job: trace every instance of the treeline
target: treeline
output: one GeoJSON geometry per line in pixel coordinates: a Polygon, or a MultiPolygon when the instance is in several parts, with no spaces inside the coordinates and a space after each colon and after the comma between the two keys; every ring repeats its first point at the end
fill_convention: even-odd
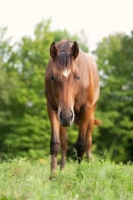
{"type": "MultiPolygon", "coordinates": [[[[87,38],[83,32],[81,32],[77,35],[72,35],[66,30],[61,31],[59,30],[51,31],[50,26],[51,21],[47,20],[37,24],[34,31],[34,37],[25,36],[17,43],[11,44],[11,38],[5,38],[5,36],[7,29],[3,27],[0,31],[0,158],[23,156],[31,158],[40,158],[45,156],[49,156],[50,126],[46,109],[46,101],[44,93],[44,75],[48,60],[50,59],[49,50],[50,44],[54,41],[59,41],[64,38],[67,39],[76,40],[81,48],[86,52],[89,52],[87,38]]],[[[102,126],[95,128],[93,135],[93,153],[97,155],[107,152],[111,159],[117,162],[121,161],[126,162],[133,159],[133,80],[133,32],[129,35],[121,34],[111,35],[99,42],[94,53],[96,57],[101,83],[101,92],[96,114],[97,118],[102,120],[102,126]]],[[[69,148],[69,155],[72,151],[72,147],[76,139],[77,133],[76,127],[74,125],[72,128],[68,128],[69,146],[71,150],[69,148]]]]}

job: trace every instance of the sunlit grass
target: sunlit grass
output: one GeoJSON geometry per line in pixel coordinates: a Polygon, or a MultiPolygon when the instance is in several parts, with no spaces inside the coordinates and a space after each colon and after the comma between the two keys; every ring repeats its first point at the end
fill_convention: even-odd
{"type": "Polygon", "coordinates": [[[40,159],[37,161],[30,161],[22,158],[20,159],[9,160],[8,162],[1,162],[0,167],[0,200],[15,200],[19,199],[30,200],[42,200],[57,199],[64,200],[62,199],[73,200],[80,199],[93,200],[133,200],[133,165],[125,165],[121,164],[117,165],[116,164],[97,159],[88,163],[89,162],[84,161],[81,165],[78,165],[77,162],[70,162],[66,164],[66,170],[62,171],[57,170],[55,178],[51,181],[49,181],[50,171],[50,159],[40,159]]]}

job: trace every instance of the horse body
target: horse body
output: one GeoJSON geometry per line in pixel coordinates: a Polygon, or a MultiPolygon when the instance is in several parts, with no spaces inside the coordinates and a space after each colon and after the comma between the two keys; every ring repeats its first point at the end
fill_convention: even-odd
{"type": "Polygon", "coordinates": [[[78,137],[76,143],[77,155],[79,159],[79,163],[81,161],[85,152],[86,152],[88,158],[92,157],[91,156],[92,136],[92,132],[94,125],[96,122],[94,115],[95,106],[98,99],[100,87],[99,86],[99,78],[96,65],[93,59],[89,55],[85,53],[79,48],[77,43],[65,40],[64,40],[56,44],[52,43],[50,51],[51,58],[49,62],[46,70],[45,81],[45,89],[47,101],[47,108],[50,121],[51,125],[51,140],[50,144],[51,160],[51,170],[56,170],[57,162],[57,156],[61,145],[61,149],[62,155],[60,168],[63,169],[65,165],[66,154],[68,142],[66,131],[66,126],[70,126],[74,122],[78,124],[79,130],[78,137]]]}

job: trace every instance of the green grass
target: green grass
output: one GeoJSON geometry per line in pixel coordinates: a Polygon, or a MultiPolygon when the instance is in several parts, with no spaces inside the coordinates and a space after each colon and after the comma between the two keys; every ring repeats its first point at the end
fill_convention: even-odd
{"type": "Polygon", "coordinates": [[[125,165],[121,164],[117,165],[116,164],[101,160],[95,160],[88,163],[84,161],[80,166],[75,162],[66,163],[66,169],[63,171],[57,171],[56,177],[53,181],[49,181],[50,169],[50,161],[41,159],[38,161],[29,161],[25,159],[14,159],[7,162],[0,162],[0,200],[47,200],[51,199],[56,200],[65,200],[63,199],[72,200],[129,200],[133,200],[133,165],[125,165]]]}

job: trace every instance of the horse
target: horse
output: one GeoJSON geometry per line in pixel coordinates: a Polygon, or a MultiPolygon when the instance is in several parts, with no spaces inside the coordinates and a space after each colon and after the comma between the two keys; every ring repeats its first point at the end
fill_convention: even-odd
{"type": "Polygon", "coordinates": [[[85,151],[88,159],[92,158],[91,157],[92,137],[92,131],[95,124],[99,125],[99,121],[95,118],[94,113],[96,105],[99,95],[100,91],[100,87],[99,78],[97,67],[95,62],[90,55],[82,51],[79,47],[78,43],[74,41],[67,40],[63,40],[57,43],[53,42],[50,47],[50,59],[47,66],[45,76],[45,91],[47,103],[47,109],[51,127],[50,153],[51,155],[51,171],[55,171],[57,167],[57,157],[61,146],[61,155],[60,170],[64,169],[65,166],[66,156],[68,145],[68,139],[66,131],[66,127],[70,126],[74,121],[78,126],[78,135],[77,140],[75,146],[79,163],[82,161],[85,151]]]}

